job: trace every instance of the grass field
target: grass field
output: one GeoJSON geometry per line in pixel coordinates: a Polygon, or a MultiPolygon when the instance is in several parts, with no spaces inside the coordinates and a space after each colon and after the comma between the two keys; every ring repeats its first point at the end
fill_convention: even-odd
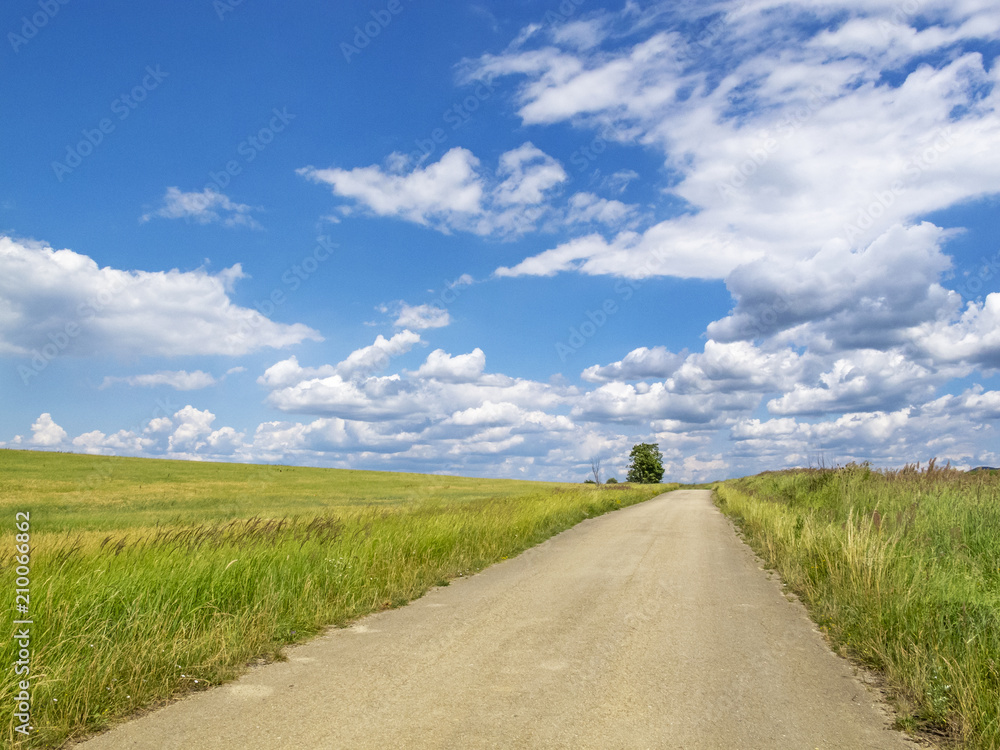
{"type": "Polygon", "coordinates": [[[806,604],[814,618],[845,651],[882,673],[899,711],[901,727],[935,733],[972,749],[1000,750],[1000,478],[995,471],[969,473],[935,468],[933,464],[921,471],[916,466],[894,472],[877,472],[857,464],[834,470],[800,470],[771,473],[726,482],[716,487],[719,506],[738,523],[748,542],[806,604]]]}
{"type": "Polygon", "coordinates": [[[16,684],[9,666],[17,662],[18,644],[9,639],[0,640],[0,656],[7,676],[0,686],[0,746],[52,748],[73,735],[100,728],[142,707],[233,678],[252,660],[277,658],[282,647],[376,610],[403,604],[437,585],[514,555],[585,518],[645,500],[677,485],[603,487],[391,473],[186,462],[0,450],[0,515],[4,520],[0,568],[13,633],[15,586],[15,513],[30,512],[31,722],[35,730],[26,741],[14,730],[16,684]]]}

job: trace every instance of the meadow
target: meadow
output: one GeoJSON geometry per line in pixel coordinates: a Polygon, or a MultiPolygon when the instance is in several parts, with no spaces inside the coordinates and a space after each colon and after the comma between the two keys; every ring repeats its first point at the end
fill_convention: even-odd
{"type": "Polygon", "coordinates": [[[925,467],[910,466],[898,471],[876,471],[863,464],[828,470],[790,470],[727,481],[716,486],[717,504],[735,521],[749,544],[807,606],[811,615],[840,650],[880,673],[899,716],[899,727],[935,736],[938,741],[976,750],[1000,750],[1000,477],[996,471],[963,472],[931,464],[925,467]]]}
{"type": "Polygon", "coordinates": [[[0,686],[0,744],[17,748],[56,747],[68,739],[104,728],[136,711],[234,678],[252,664],[281,658],[282,647],[381,609],[399,606],[446,582],[512,556],[585,519],[648,499],[678,485],[580,485],[309,468],[188,462],[0,450],[0,517],[6,527],[0,537],[0,576],[12,618],[31,617],[31,732],[26,738],[15,730],[16,684],[10,667],[19,658],[17,641],[0,640],[0,657],[7,677],[0,686]],[[16,513],[30,513],[30,614],[15,614],[16,513]]]}

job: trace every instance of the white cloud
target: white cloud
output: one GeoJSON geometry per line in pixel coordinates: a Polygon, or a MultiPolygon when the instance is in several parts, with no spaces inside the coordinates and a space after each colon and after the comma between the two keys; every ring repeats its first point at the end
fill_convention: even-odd
{"type": "Polygon", "coordinates": [[[336,373],[345,378],[361,376],[386,368],[393,357],[397,357],[410,351],[414,345],[421,343],[420,335],[409,330],[403,330],[387,340],[379,334],[373,344],[353,352],[344,360],[336,366],[336,373]]]}
{"type": "Polygon", "coordinates": [[[554,430],[559,431],[572,430],[576,427],[568,417],[560,415],[551,415],[539,410],[527,410],[508,402],[495,403],[491,401],[486,401],[481,405],[456,412],[445,420],[445,424],[478,427],[515,426],[522,428],[535,428],[539,430],[554,430]]]}
{"type": "Polygon", "coordinates": [[[575,418],[596,422],[648,423],[652,420],[667,420],[681,425],[692,426],[721,424],[727,418],[727,412],[747,412],[755,408],[760,400],[760,395],[750,392],[685,393],[677,391],[669,384],[660,382],[631,384],[612,382],[603,385],[585,394],[578,399],[571,413],[575,418]]]}
{"type": "Polygon", "coordinates": [[[991,293],[981,302],[969,302],[957,320],[940,319],[921,322],[911,331],[914,345],[931,355],[936,361],[969,363],[991,370],[1000,369],[1000,294],[991,293]]]}
{"type": "Polygon", "coordinates": [[[238,432],[233,428],[228,426],[212,432],[208,435],[205,441],[208,447],[209,452],[215,455],[231,455],[235,453],[243,447],[245,437],[244,433],[238,432]]]}
{"type": "Polygon", "coordinates": [[[213,433],[212,424],[217,417],[208,410],[199,410],[188,404],[174,415],[176,426],[173,433],[168,437],[168,450],[173,453],[194,451],[201,447],[202,441],[213,433]]]}
{"type": "Polygon", "coordinates": [[[495,188],[492,197],[493,201],[500,205],[536,205],[544,202],[549,191],[568,179],[566,172],[558,162],[529,142],[501,155],[497,175],[505,179],[495,188]]]}
{"type": "Polygon", "coordinates": [[[943,288],[937,281],[952,263],[939,247],[950,234],[927,222],[913,227],[893,226],[863,250],[852,250],[844,240],[831,241],[813,255],[793,262],[761,259],[737,268],[727,279],[727,285],[737,304],[731,315],[708,326],[707,334],[720,341],[772,336],[785,332],[784,338],[815,345],[820,337],[839,347],[886,346],[906,341],[908,328],[950,313],[958,306],[958,295],[943,288]]]}
{"type": "Polygon", "coordinates": [[[291,455],[303,457],[310,454],[331,453],[343,455],[355,452],[382,454],[397,454],[410,448],[417,435],[395,431],[395,426],[387,430],[377,423],[355,422],[337,418],[321,418],[308,423],[286,422],[267,422],[256,427],[251,450],[274,459],[280,459],[291,455]]]}
{"type": "Polygon", "coordinates": [[[219,223],[229,227],[245,227],[253,229],[263,229],[250,212],[254,209],[248,205],[236,203],[226,196],[209,187],[200,192],[183,192],[176,187],[168,187],[161,207],[155,211],[144,214],[141,218],[142,223],[154,218],[182,218],[191,219],[200,224],[219,223]]]}
{"type": "Polygon", "coordinates": [[[819,375],[817,385],[801,382],[795,384],[789,392],[767,403],[768,412],[777,415],[811,415],[834,413],[891,410],[931,398],[937,387],[956,373],[952,372],[937,373],[908,359],[901,351],[882,351],[867,349],[836,359],[831,369],[819,375]]]}
{"type": "MultiPolygon", "coordinates": [[[[997,38],[998,12],[994,7],[923,4],[918,15],[900,19],[898,5],[837,2],[800,6],[734,2],[663,7],[672,28],[701,27],[691,16],[702,15],[711,38],[705,44],[676,32],[650,31],[638,21],[628,32],[640,40],[614,51],[570,43],[556,26],[499,55],[487,55],[466,66],[468,77],[509,76],[518,81],[519,114],[526,125],[565,123],[596,131],[603,140],[659,148],[672,179],[666,192],[686,210],[640,233],[571,239],[520,264],[501,269],[501,275],[546,274],[569,271],[591,274],[725,278],[738,266],[758,260],[789,262],[809,257],[831,240],[842,239],[854,248],[865,248],[896,223],[905,226],[934,211],[994,192],[1000,179],[1000,124],[996,67],[988,68],[979,52],[963,51],[960,43],[997,38]],[[834,32],[807,32],[819,22],[834,32]],[[919,17],[931,25],[914,28],[919,17]]],[[[609,25],[632,23],[626,12],[599,16],[609,25]]]]}
{"type": "Polygon", "coordinates": [[[471,285],[475,283],[475,279],[468,273],[463,273],[456,279],[446,284],[448,289],[452,289],[459,288],[471,285]]]}
{"type": "Polygon", "coordinates": [[[467,354],[452,356],[441,349],[432,351],[416,373],[417,377],[453,383],[467,383],[477,381],[481,376],[485,367],[485,353],[477,347],[473,352],[467,354]]]}
{"type": "Polygon", "coordinates": [[[495,176],[481,168],[479,159],[466,149],[458,147],[448,150],[437,163],[410,168],[408,160],[397,155],[392,156],[385,167],[375,165],[350,169],[336,168],[318,169],[312,166],[299,169],[297,173],[314,182],[329,185],[335,195],[352,200],[377,216],[396,217],[446,232],[457,230],[483,235],[516,236],[535,229],[540,221],[551,212],[550,199],[557,188],[569,178],[560,163],[528,142],[500,155],[495,176]]]}
{"type": "Polygon", "coordinates": [[[150,420],[144,430],[145,434],[162,435],[167,434],[173,427],[173,423],[170,417],[156,417],[150,420]]]}
{"type": "Polygon", "coordinates": [[[53,447],[61,445],[66,441],[68,434],[62,427],[55,423],[50,413],[45,412],[41,414],[37,420],[31,425],[32,435],[28,442],[32,445],[43,447],[53,447]]]}
{"type": "Polygon", "coordinates": [[[924,411],[931,414],[947,414],[967,416],[977,422],[982,423],[988,420],[995,420],[1000,419],[1000,391],[987,391],[979,384],[957,395],[947,394],[926,405],[924,411]]]}
{"type": "Polygon", "coordinates": [[[274,364],[266,370],[264,374],[257,379],[258,383],[272,389],[280,388],[307,380],[313,380],[335,376],[343,380],[366,377],[372,373],[386,368],[394,357],[407,353],[415,345],[422,342],[419,334],[405,329],[387,340],[379,334],[372,344],[354,351],[336,365],[325,365],[315,368],[302,368],[295,356],[274,364]]]}
{"type": "Polygon", "coordinates": [[[394,325],[400,328],[421,330],[444,327],[450,325],[451,319],[448,310],[431,304],[411,305],[401,303],[394,325]]]}
{"type": "Polygon", "coordinates": [[[604,366],[594,365],[584,370],[581,376],[585,381],[596,383],[612,381],[644,380],[651,378],[666,378],[673,374],[684,360],[685,355],[673,353],[663,346],[658,346],[653,348],[641,347],[632,351],[620,361],[604,366]]]}
{"type": "MultiPolygon", "coordinates": [[[[774,351],[766,351],[746,342],[723,343],[709,339],[701,353],[672,353],[664,347],[642,348],[631,351],[623,360],[604,366],[592,366],[584,370],[581,376],[584,380],[595,383],[606,383],[654,379],[663,379],[664,394],[694,394],[761,393],[783,389],[796,383],[808,368],[817,364],[787,348],[782,347],[774,351]]],[[[629,393],[625,390],[614,389],[605,393],[629,393]]]]}
{"type": "MultiPolygon", "coordinates": [[[[516,50],[500,56],[486,55],[470,73],[479,77],[519,74],[529,78],[521,89],[519,113],[525,124],[549,124],[614,108],[631,106],[648,115],[657,107],[673,102],[679,83],[674,34],[658,33],[615,56],[586,48],[587,57],[561,51],[556,46],[524,51],[516,50]]],[[[569,44],[576,51],[580,45],[569,44]]]]}
{"type": "Polygon", "coordinates": [[[665,383],[672,389],[681,393],[760,393],[783,389],[800,380],[812,364],[811,357],[800,355],[788,348],[783,347],[772,351],[759,348],[747,342],[724,343],[708,340],[702,352],[689,355],[684,362],[665,383]]]}
{"type": "Polygon", "coordinates": [[[564,43],[578,49],[585,50],[595,47],[605,39],[607,33],[601,18],[573,20],[554,28],[552,34],[556,43],[564,43]]]}
{"type": "Polygon", "coordinates": [[[845,413],[834,419],[812,422],[787,417],[765,420],[746,418],[739,420],[732,428],[734,461],[748,467],[816,464],[836,465],[854,461],[871,461],[877,465],[897,466],[934,457],[960,465],[970,466],[988,464],[993,456],[986,448],[996,441],[996,422],[1000,417],[1000,391],[986,391],[979,385],[957,395],[946,395],[927,402],[917,402],[895,410],[875,410],[845,413]]]}
{"type": "Polygon", "coordinates": [[[55,250],[43,244],[0,236],[0,353],[49,359],[65,354],[84,356],[106,354],[129,356],[240,355],[267,347],[280,349],[307,340],[323,340],[318,332],[302,324],[275,323],[252,309],[235,305],[230,297],[236,282],[245,276],[239,264],[213,275],[203,270],[154,272],[100,268],[93,259],[67,249],[55,250]]]}
{"type": "Polygon", "coordinates": [[[417,167],[407,174],[394,173],[403,165],[393,162],[388,173],[375,165],[347,170],[339,168],[318,169],[312,166],[299,169],[297,173],[314,182],[330,185],[335,195],[356,200],[378,216],[397,216],[419,224],[442,222],[446,225],[459,221],[461,217],[474,217],[482,212],[483,190],[482,179],[477,171],[479,160],[467,149],[456,147],[445,153],[439,161],[425,167],[417,167]]]}
{"type": "Polygon", "coordinates": [[[620,232],[609,241],[603,235],[595,233],[574,238],[554,248],[528,258],[512,267],[499,267],[495,275],[502,277],[530,275],[547,276],[572,271],[590,275],[611,275],[634,279],[642,279],[658,276],[673,276],[681,278],[721,278],[745,261],[765,257],[769,249],[765,244],[750,237],[735,238],[731,232],[720,231],[708,216],[700,214],[657,224],[642,233],[630,230],[620,232]]]}
{"type": "MultiPolygon", "coordinates": [[[[967,465],[990,463],[993,455],[976,444],[994,440],[995,423],[1000,419],[1000,393],[979,387],[897,409],[854,412],[816,423],[788,417],[762,420],[750,417],[760,396],[725,392],[733,378],[720,372],[740,372],[739,363],[726,363],[726,356],[774,357],[728,345],[710,356],[690,355],[680,369],[694,369],[707,378],[698,388],[715,382],[720,389],[712,393],[677,393],[677,383],[608,383],[590,392],[481,372],[473,382],[445,382],[411,373],[346,382],[337,375],[319,379],[305,377],[290,388],[277,388],[293,411],[338,412],[303,422],[264,422],[253,431],[216,425],[213,412],[188,405],[170,415],[151,419],[141,431],[121,430],[110,436],[94,429],[68,441],[66,433],[45,413],[34,423],[31,446],[67,448],[90,453],[166,456],[175,458],[253,461],[292,461],[305,464],[580,480],[588,474],[590,457],[604,457],[606,473],[623,478],[629,446],[651,440],[661,445],[667,481],[703,481],[755,468],[822,462],[831,464],[868,459],[893,465],[933,455],[967,465]],[[731,442],[720,451],[714,434],[729,425],[731,442]]],[[[8,445],[21,447],[17,437],[8,445]]]]}
{"type": "MultiPolygon", "coordinates": [[[[336,410],[345,416],[321,418],[309,424],[282,423],[258,430],[258,436],[266,432],[271,450],[279,451],[290,442],[303,450],[352,450],[392,457],[394,468],[413,462],[429,471],[471,471],[482,462],[485,471],[495,473],[507,457],[516,456],[532,461],[557,447],[571,451],[584,431],[567,416],[551,413],[551,398],[539,393],[541,385],[494,378],[484,376],[485,383],[443,383],[435,380],[406,382],[394,379],[395,390],[391,394],[376,391],[380,383],[353,384],[355,403],[346,403],[349,384],[328,380],[321,385],[327,398],[337,397],[336,410]],[[545,403],[548,408],[531,408],[531,403],[545,403]],[[390,409],[405,402],[405,408],[390,409]]],[[[308,406],[314,411],[332,408],[329,399],[323,404],[314,401],[308,406]]]]}
{"type": "Polygon", "coordinates": [[[282,411],[313,414],[365,421],[377,421],[387,419],[417,418],[427,413],[431,405],[423,401],[421,395],[405,387],[398,375],[386,377],[371,377],[356,384],[336,374],[321,378],[301,381],[268,394],[268,403],[282,411]]]}
{"type": "Polygon", "coordinates": [[[146,387],[166,386],[179,390],[196,390],[216,385],[219,381],[211,374],[198,370],[191,372],[181,371],[160,371],[155,373],[121,377],[107,376],[103,380],[101,388],[105,388],[118,383],[124,383],[131,386],[146,387]]]}
{"type": "Polygon", "coordinates": [[[716,455],[704,460],[694,456],[686,456],[683,460],[683,469],[677,478],[681,481],[698,481],[694,478],[710,477],[719,478],[725,478],[724,471],[728,468],[728,464],[721,455],[716,455]]]}
{"type": "Polygon", "coordinates": [[[153,448],[157,444],[155,440],[138,435],[131,431],[121,430],[109,436],[100,431],[96,430],[84,433],[72,440],[72,445],[77,449],[85,453],[103,455],[138,455],[153,448]]]}
{"type": "Polygon", "coordinates": [[[636,207],[625,204],[619,201],[602,198],[592,193],[583,192],[573,195],[570,199],[565,221],[572,225],[578,224],[597,223],[606,225],[610,227],[618,227],[630,221],[636,214],[636,207]]]}
{"type": "Polygon", "coordinates": [[[394,420],[407,424],[430,421],[439,422],[455,412],[481,405],[487,401],[508,403],[531,410],[548,411],[565,403],[577,389],[484,372],[486,355],[478,348],[469,353],[452,356],[440,349],[430,353],[417,371],[380,376],[361,377],[350,380],[329,366],[298,370],[298,363],[279,363],[280,367],[269,369],[259,382],[271,388],[267,403],[283,411],[372,422],[394,420]]]}

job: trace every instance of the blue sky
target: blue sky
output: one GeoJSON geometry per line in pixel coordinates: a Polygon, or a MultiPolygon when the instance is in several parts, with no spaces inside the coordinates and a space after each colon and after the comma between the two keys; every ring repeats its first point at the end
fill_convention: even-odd
{"type": "Polygon", "coordinates": [[[391,0],[344,4],[208,0],[169,7],[20,0],[3,7],[0,130],[0,446],[206,460],[248,461],[581,481],[595,458],[621,479],[633,443],[658,442],[670,480],[701,480],[791,466],[866,460],[889,466],[936,457],[963,466],[999,463],[1000,367],[1000,122],[997,93],[1000,9],[986,0],[869,2],[482,2],[463,4],[391,0]]]}

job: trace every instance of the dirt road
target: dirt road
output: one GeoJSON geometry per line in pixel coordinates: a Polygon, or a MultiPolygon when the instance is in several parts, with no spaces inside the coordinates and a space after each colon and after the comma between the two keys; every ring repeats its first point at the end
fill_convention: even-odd
{"type": "Polygon", "coordinates": [[[337,630],[288,652],[289,661],[258,668],[234,683],[190,697],[80,745],[86,750],[129,749],[379,748],[667,748],[745,750],[755,748],[854,750],[915,748],[893,730],[845,662],[831,653],[799,604],[788,601],[711,502],[708,491],[677,491],[643,504],[587,521],[514,559],[435,591],[406,607],[370,616],[349,629],[337,630]]]}

